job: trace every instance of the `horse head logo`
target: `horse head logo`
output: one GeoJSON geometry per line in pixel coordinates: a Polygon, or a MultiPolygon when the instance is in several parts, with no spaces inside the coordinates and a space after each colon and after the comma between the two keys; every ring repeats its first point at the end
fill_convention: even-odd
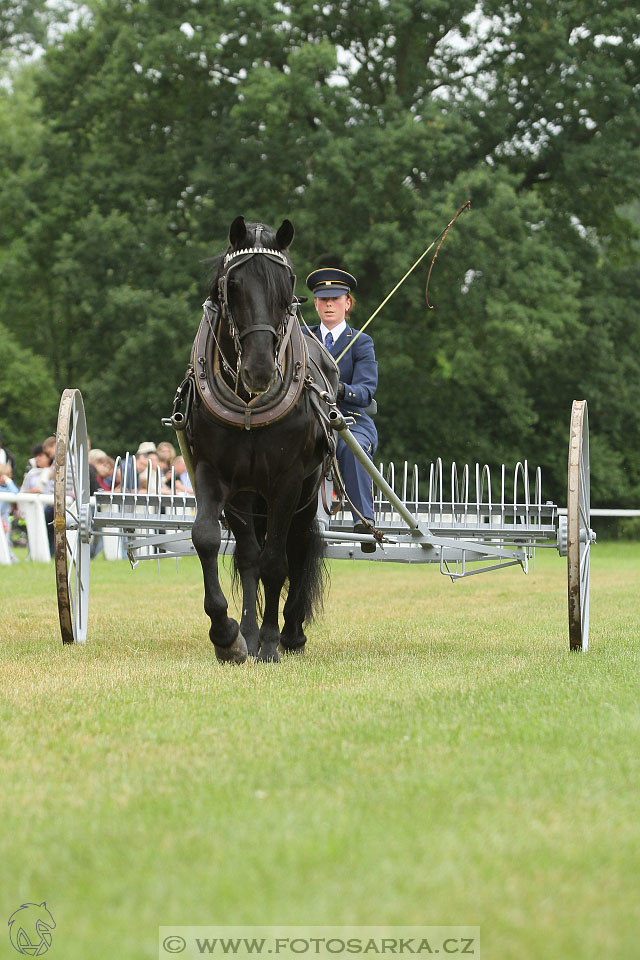
{"type": "Polygon", "coordinates": [[[51,930],[55,928],[56,924],[44,900],[41,904],[27,903],[20,906],[9,919],[8,924],[10,932],[10,939],[13,946],[20,954],[31,956],[43,956],[49,949],[52,942],[51,930]]]}

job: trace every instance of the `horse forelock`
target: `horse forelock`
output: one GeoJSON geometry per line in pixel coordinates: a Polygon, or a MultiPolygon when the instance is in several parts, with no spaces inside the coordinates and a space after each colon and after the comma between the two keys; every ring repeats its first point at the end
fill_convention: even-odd
{"type": "Polygon", "coordinates": [[[290,275],[282,265],[262,256],[255,256],[242,265],[241,269],[246,270],[246,275],[261,284],[268,300],[279,309],[286,309],[291,300],[292,294],[290,275]]]}

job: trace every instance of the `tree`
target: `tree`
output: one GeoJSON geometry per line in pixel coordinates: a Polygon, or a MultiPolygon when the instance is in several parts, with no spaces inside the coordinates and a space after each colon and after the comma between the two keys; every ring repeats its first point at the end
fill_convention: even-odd
{"type": "Polygon", "coordinates": [[[40,48],[46,47],[60,35],[68,24],[70,18],[88,14],[88,8],[86,4],[77,3],[72,0],[56,0],[55,4],[47,0],[4,0],[0,10],[0,56],[14,55],[20,58],[31,55],[40,48]]]}
{"type": "Polygon", "coordinates": [[[19,341],[45,357],[59,387],[80,386],[87,396],[92,432],[116,444],[154,433],[184,369],[205,289],[203,258],[225,246],[228,226],[237,213],[276,224],[289,215],[298,229],[293,254],[301,293],[305,275],[321,262],[340,260],[360,278],[356,318],[361,324],[468,197],[473,207],[449,235],[434,268],[430,293],[437,309],[427,310],[421,288],[429,265],[408,280],[372,326],[380,365],[380,456],[488,460],[537,459],[549,473],[548,496],[564,500],[567,422],[572,397],[588,397],[595,446],[612,467],[594,466],[594,499],[629,496],[639,487],[640,465],[624,448],[621,423],[637,433],[638,354],[624,348],[638,336],[635,309],[638,226],[630,216],[637,193],[640,51],[635,41],[634,10],[609,1],[484,0],[481,9],[469,0],[440,4],[419,0],[277,4],[248,0],[196,5],[186,0],[96,0],[92,17],[61,38],[35,69],[36,96],[27,96],[28,74],[0,101],[0,132],[12,130],[18,116],[26,137],[0,136],[0,315],[19,341]],[[114,415],[114,397],[126,400],[114,415]]]}
{"type": "MultiPolygon", "coordinates": [[[[0,323],[0,355],[2,359],[0,366],[0,428],[5,446],[11,450],[16,458],[16,471],[20,470],[25,464],[33,446],[41,442],[55,431],[58,397],[52,378],[44,360],[28,349],[20,347],[12,335],[0,323]]],[[[19,486],[23,476],[19,474],[14,478],[19,486]]]]}

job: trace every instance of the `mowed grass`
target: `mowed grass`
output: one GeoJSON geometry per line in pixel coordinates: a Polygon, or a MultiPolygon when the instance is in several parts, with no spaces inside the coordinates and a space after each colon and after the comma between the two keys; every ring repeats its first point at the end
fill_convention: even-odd
{"type": "MultiPolygon", "coordinates": [[[[309,629],[308,654],[273,665],[218,666],[208,641],[199,565],[196,560],[143,564],[138,570],[97,559],[92,566],[90,637],[85,647],[63,647],[59,639],[52,567],[24,564],[0,570],[2,601],[1,846],[0,925],[22,902],[46,900],[57,923],[51,955],[71,960],[157,957],[157,927],[162,924],[479,924],[485,958],[626,958],[637,955],[640,923],[640,684],[639,680],[640,544],[603,544],[592,551],[592,647],[587,655],[569,654],[566,621],[566,563],[553,551],[539,551],[530,577],[514,568],[452,584],[431,567],[335,562],[324,617],[309,629]]],[[[6,935],[0,935],[0,957],[15,955],[6,935]]]]}

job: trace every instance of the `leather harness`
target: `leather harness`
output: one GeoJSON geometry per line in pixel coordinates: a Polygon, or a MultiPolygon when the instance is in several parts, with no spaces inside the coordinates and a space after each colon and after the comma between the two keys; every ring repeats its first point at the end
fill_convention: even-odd
{"type": "Polygon", "coordinates": [[[172,417],[165,420],[179,430],[186,430],[188,436],[192,404],[196,393],[208,414],[225,425],[249,430],[278,422],[294,408],[306,388],[311,406],[323,431],[327,447],[327,454],[323,471],[325,476],[331,471],[341,499],[333,511],[327,504],[322,484],[323,504],[328,515],[338,511],[344,498],[381,542],[384,536],[352,504],[345,490],[336,459],[336,438],[329,419],[329,410],[337,410],[333,389],[321,366],[310,353],[297,317],[298,302],[294,296],[278,330],[268,325],[255,325],[240,335],[232,314],[227,295],[228,276],[232,269],[258,253],[283,264],[290,272],[294,290],[295,279],[288,260],[279,251],[259,246],[227,253],[218,286],[219,303],[208,299],[203,303],[203,314],[192,348],[191,361],[174,398],[172,417]],[[244,335],[259,329],[272,332],[276,338],[275,353],[277,374],[275,383],[265,392],[245,402],[225,381],[223,372],[238,375],[244,335]],[[219,327],[222,319],[226,320],[236,349],[237,367],[234,371],[219,347],[219,327]]]}
{"type": "Polygon", "coordinates": [[[218,336],[220,317],[220,306],[207,299],[203,306],[203,315],[193,345],[190,366],[199,397],[207,412],[218,421],[227,425],[249,430],[272,424],[283,418],[297,403],[303,390],[308,360],[308,355],[304,337],[297,321],[296,304],[292,304],[288,312],[286,328],[278,353],[281,366],[281,377],[264,393],[246,402],[228,385],[223,376],[224,360],[219,347],[218,336]]]}

